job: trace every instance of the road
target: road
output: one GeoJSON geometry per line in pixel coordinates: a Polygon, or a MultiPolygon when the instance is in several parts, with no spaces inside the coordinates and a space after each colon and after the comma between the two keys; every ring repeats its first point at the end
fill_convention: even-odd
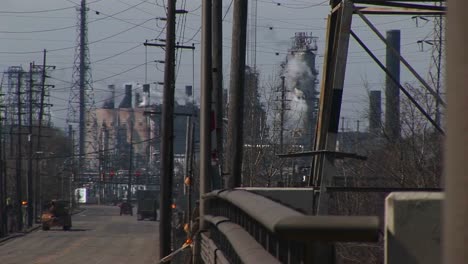
{"type": "Polygon", "coordinates": [[[73,216],[72,221],[73,226],[71,231],[64,231],[56,226],[49,231],[35,231],[24,236],[7,241],[0,245],[0,263],[5,264],[60,264],[111,264],[128,263],[132,264],[155,263],[158,258],[158,222],[152,221],[137,221],[135,216],[119,216],[119,208],[115,206],[99,206],[82,206],[86,210],[73,216]]]}

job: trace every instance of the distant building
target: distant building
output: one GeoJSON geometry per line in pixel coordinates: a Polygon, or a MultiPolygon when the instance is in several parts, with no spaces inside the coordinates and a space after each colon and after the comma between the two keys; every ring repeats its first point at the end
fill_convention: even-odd
{"type": "MultiPolygon", "coordinates": [[[[141,96],[134,92],[132,85],[125,85],[125,95],[117,109],[114,101],[115,95],[114,90],[114,86],[109,86],[112,93],[111,97],[103,103],[102,107],[96,109],[97,127],[99,135],[97,141],[92,144],[98,145],[101,154],[101,159],[106,159],[101,164],[101,170],[127,170],[129,166],[130,147],[132,147],[133,164],[133,170],[152,167],[158,162],[159,157],[161,121],[161,112],[162,108],[161,104],[148,105],[146,95],[141,96]]],[[[185,106],[176,103],[174,109],[175,116],[174,123],[174,155],[185,155],[186,124],[187,116],[193,114],[198,115],[198,107],[194,106],[192,102],[186,102],[185,106]]],[[[143,91],[149,91],[145,85],[143,91]]],[[[198,134],[196,133],[196,141],[198,141],[198,134]]],[[[88,154],[91,150],[86,151],[88,154]]]]}

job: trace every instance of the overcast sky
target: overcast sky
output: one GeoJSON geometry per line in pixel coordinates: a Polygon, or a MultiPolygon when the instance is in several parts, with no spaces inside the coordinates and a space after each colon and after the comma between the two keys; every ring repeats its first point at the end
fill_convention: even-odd
{"type": "MultiPolygon", "coordinates": [[[[116,84],[118,95],[122,93],[122,86],[126,83],[145,83],[145,62],[147,62],[147,83],[163,81],[163,65],[151,61],[164,59],[163,49],[152,47],[146,49],[141,43],[156,38],[165,38],[164,26],[165,22],[156,19],[165,16],[163,0],[88,0],[88,35],[91,63],[97,106],[101,105],[109,84],[116,84]]],[[[68,104],[69,90],[72,74],[77,34],[77,11],[75,7],[80,0],[2,0],[0,11],[0,67],[4,72],[10,66],[22,65],[26,69],[31,61],[42,64],[42,49],[48,49],[47,63],[58,67],[51,75],[56,86],[52,92],[54,124],[64,128],[68,104]]],[[[322,72],[324,46],[327,15],[329,11],[328,1],[318,0],[258,0],[257,25],[257,65],[263,81],[267,81],[271,76],[277,73],[279,65],[284,59],[295,32],[309,32],[318,37],[318,52],[317,69],[322,72]]],[[[384,75],[360,47],[351,39],[346,77],[342,116],[348,118],[349,126],[354,126],[354,122],[359,119],[365,123],[364,112],[367,107],[366,92],[362,84],[365,79],[373,89],[383,89],[384,75]]],[[[424,78],[428,75],[431,46],[425,45],[422,52],[417,40],[431,40],[433,24],[420,19],[416,22],[411,16],[373,16],[371,20],[383,34],[389,29],[400,29],[402,33],[402,53],[424,78]]],[[[201,16],[201,0],[177,0],[178,9],[184,9],[190,12],[185,16],[178,15],[178,41],[187,45],[196,44],[195,62],[192,62],[192,51],[184,50],[178,60],[179,68],[177,72],[176,88],[180,94],[184,89],[184,85],[192,85],[192,63],[195,64],[194,84],[197,97],[199,93],[199,66],[200,58],[199,49],[201,16]]],[[[223,0],[224,26],[224,45],[225,84],[228,84],[231,40],[232,14],[231,0],[223,0]]],[[[383,61],[385,51],[384,46],[357,16],[353,16],[353,29],[383,61]]],[[[415,80],[402,65],[402,82],[411,82],[415,80]]]]}

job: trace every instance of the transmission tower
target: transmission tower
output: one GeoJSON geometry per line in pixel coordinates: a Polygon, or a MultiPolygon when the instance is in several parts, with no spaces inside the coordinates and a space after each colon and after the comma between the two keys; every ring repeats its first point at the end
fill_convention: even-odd
{"type": "MultiPolygon", "coordinates": [[[[435,90],[438,95],[441,95],[443,89],[442,84],[444,82],[442,74],[444,72],[442,68],[445,55],[444,53],[445,47],[445,19],[443,15],[439,15],[434,17],[434,28],[433,32],[432,51],[431,62],[429,72],[429,76],[435,90]]],[[[439,101],[435,99],[435,120],[440,127],[441,123],[441,113],[439,101]]],[[[435,5],[440,6],[445,4],[441,2],[436,2],[435,5]]]]}
{"type": "Polygon", "coordinates": [[[96,110],[93,92],[88,42],[87,13],[86,0],[81,0],[81,4],[77,9],[78,16],[77,35],[77,45],[75,50],[75,54],[72,81],[72,86],[70,92],[67,120],[68,124],[74,124],[78,126],[79,133],[78,136],[78,146],[77,153],[79,156],[79,177],[82,177],[84,172],[97,171],[98,161],[97,127],[96,110]]]}

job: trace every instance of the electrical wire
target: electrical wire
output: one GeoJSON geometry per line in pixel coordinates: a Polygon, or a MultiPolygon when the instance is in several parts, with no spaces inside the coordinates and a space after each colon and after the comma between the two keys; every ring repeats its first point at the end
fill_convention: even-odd
{"type": "MultiPolygon", "coordinates": [[[[201,30],[201,26],[200,26],[192,37],[187,40],[182,42],[183,43],[185,44],[186,43],[193,41],[196,36],[198,35],[201,30]]],[[[228,14],[233,3],[233,0],[231,0],[228,6],[224,15],[223,16],[222,21],[224,21],[227,15],[228,14]]]]}
{"type": "Polygon", "coordinates": [[[10,11],[2,10],[1,9],[0,14],[26,14],[43,13],[52,12],[65,10],[77,8],[75,6],[71,6],[71,7],[58,8],[54,9],[43,10],[27,11],[10,11]]]}

